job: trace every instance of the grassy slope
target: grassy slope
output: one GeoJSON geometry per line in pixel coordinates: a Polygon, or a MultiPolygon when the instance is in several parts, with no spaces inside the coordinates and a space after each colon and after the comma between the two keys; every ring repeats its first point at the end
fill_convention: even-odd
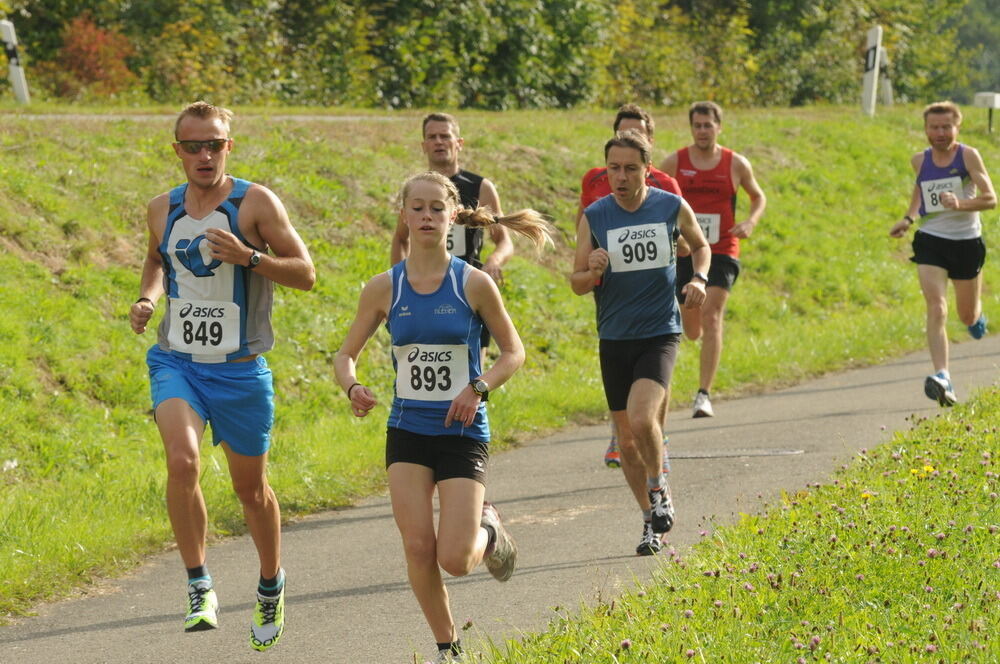
{"type": "MultiPolygon", "coordinates": [[[[0,612],[0,616],[132,563],[171,539],[162,501],[162,453],[150,419],[143,353],[153,336],[135,337],[124,317],[136,291],[144,240],[144,204],[182,176],[169,147],[170,117],[99,120],[76,117],[29,119],[8,113],[0,124],[0,290],[6,311],[0,322],[1,462],[17,460],[17,467],[0,473],[0,612]]],[[[724,142],[750,157],[770,201],[763,223],[744,247],[744,270],[731,301],[725,354],[716,390],[731,395],[897,354],[922,346],[922,304],[904,243],[888,239],[885,231],[904,209],[911,181],[907,156],[924,144],[916,111],[904,108],[868,121],[849,109],[734,112],[725,127],[724,142]]],[[[267,184],[282,197],[316,261],[320,281],[312,294],[280,289],[275,316],[278,344],[270,355],[279,399],[271,477],[287,515],[339,505],[382,486],[381,454],[384,408],[363,422],[352,419],[333,380],[330,361],[353,314],[363,280],[387,267],[389,233],[394,223],[393,197],[404,176],[420,168],[419,113],[364,118],[292,120],[260,114],[237,115],[232,173],[267,184]]],[[[524,250],[509,266],[504,296],[529,352],[526,368],[490,402],[495,438],[506,444],[602,413],[590,298],[573,297],[566,283],[570,252],[565,242],[538,261],[524,250]]],[[[466,166],[495,180],[506,209],[530,206],[551,214],[566,237],[571,237],[580,174],[600,160],[608,112],[462,113],[466,166]]],[[[242,518],[219,454],[205,447],[203,479],[214,534],[242,531],[242,518]]],[[[385,335],[378,335],[366,353],[360,375],[388,398],[391,382],[385,335]]],[[[696,387],[697,347],[686,343],[674,381],[676,399],[685,404],[696,387]]],[[[687,141],[683,115],[659,113],[658,155],[687,141]]],[[[982,149],[988,166],[999,163],[1000,150],[971,126],[963,137],[982,149]]],[[[986,284],[995,283],[995,260],[987,265],[986,284]]],[[[987,308],[995,307],[995,297],[987,291],[987,308]]]]}

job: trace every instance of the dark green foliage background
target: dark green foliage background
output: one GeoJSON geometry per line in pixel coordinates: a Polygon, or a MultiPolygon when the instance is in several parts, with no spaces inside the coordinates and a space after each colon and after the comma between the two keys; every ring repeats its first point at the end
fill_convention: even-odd
{"type": "Polygon", "coordinates": [[[282,104],[398,108],[438,106],[500,110],[515,108],[567,108],[583,104],[614,105],[627,101],[661,105],[685,104],[698,97],[733,105],[800,105],[818,102],[853,103],[858,94],[866,30],[876,23],[884,27],[895,91],[901,100],[924,101],[947,95],[966,102],[975,90],[1000,87],[996,34],[1000,28],[996,0],[772,0],[768,2],[743,0],[463,0],[346,0],[338,3],[319,0],[161,0],[155,3],[112,0],[0,0],[0,12],[15,22],[36,95],[104,100],[109,91],[123,101],[176,103],[202,97],[224,104],[282,104]],[[93,59],[70,58],[68,46],[77,37],[66,26],[81,14],[110,35],[124,35],[130,48],[108,48],[93,59]],[[111,62],[127,61],[130,75],[115,74],[111,62]],[[68,86],[67,73],[80,83],[68,86]]]}

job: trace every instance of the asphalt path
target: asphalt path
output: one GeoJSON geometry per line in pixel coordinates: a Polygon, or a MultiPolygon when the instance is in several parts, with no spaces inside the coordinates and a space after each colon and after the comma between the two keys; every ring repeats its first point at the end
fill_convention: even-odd
{"type": "MultiPolygon", "coordinates": [[[[37,615],[0,629],[0,662],[34,663],[175,662],[421,663],[434,655],[433,640],[406,582],[402,550],[386,497],[380,495],[347,509],[312,516],[284,528],[283,563],[288,573],[287,622],[283,641],[265,655],[250,650],[247,641],[258,566],[252,542],[245,536],[211,546],[207,560],[221,601],[220,630],[190,634],[181,631],[186,599],[183,571],[176,551],[155,556],[126,578],[102,581],[84,597],[37,607],[37,615]]],[[[692,419],[688,410],[672,413],[669,425],[672,466],[671,485],[679,516],[667,545],[682,553],[713,529],[733,522],[739,512],[754,512],[781,492],[824,481],[861,449],[887,441],[894,430],[909,428],[911,415],[934,415],[941,409],[922,394],[923,379],[930,367],[926,351],[880,366],[847,371],[771,393],[716,403],[716,418],[692,419]]],[[[601,459],[608,435],[606,425],[568,429],[493,458],[486,497],[498,504],[521,550],[518,572],[507,584],[498,584],[482,567],[467,577],[447,580],[457,625],[472,624],[461,636],[468,646],[487,639],[498,641],[546,627],[556,606],[572,609],[602,598],[606,600],[648,578],[659,560],[633,555],[641,533],[641,520],[619,470],[604,468],[601,459]]],[[[1000,335],[952,346],[952,373],[960,399],[995,381],[1000,360],[1000,335]]]]}

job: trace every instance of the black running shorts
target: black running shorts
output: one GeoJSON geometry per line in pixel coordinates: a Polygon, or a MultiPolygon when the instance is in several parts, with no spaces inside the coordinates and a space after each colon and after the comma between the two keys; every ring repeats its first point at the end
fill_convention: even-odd
{"type": "Polygon", "coordinates": [[[972,239],[952,240],[917,231],[912,242],[913,255],[910,260],[915,263],[937,266],[947,270],[949,279],[966,280],[974,279],[981,271],[985,261],[986,251],[985,245],[981,237],[972,239]]]}
{"type": "Polygon", "coordinates": [[[602,376],[609,411],[622,411],[626,409],[630,390],[633,383],[640,378],[645,378],[655,381],[665,388],[669,388],[680,339],[680,334],[668,334],[650,338],[627,340],[600,340],[599,351],[602,376]]]}
{"type": "MultiPolygon", "coordinates": [[[[715,286],[730,292],[737,279],[741,268],[739,260],[723,254],[712,254],[710,268],[708,274],[708,282],[706,287],[715,286]]],[[[682,291],[683,287],[690,281],[694,274],[692,257],[689,255],[677,258],[676,271],[676,296],[679,303],[683,304],[686,298],[682,291]]]]}
{"type": "Polygon", "coordinates": [[[488,442],[478,441],[465,437],[453,435],[427,436],[388,426],[386,438],[386,468],[397,462],[411,463],[428,467],[434,471],[434,482],[455,478],[469,478],[485,485],[485,477],[488,458],[488,442]]]}

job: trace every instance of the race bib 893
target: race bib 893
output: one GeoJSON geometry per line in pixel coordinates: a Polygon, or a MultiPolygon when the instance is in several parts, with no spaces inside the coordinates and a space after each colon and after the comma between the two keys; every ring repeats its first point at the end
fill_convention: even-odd
{"type": "Polygon", "coordinates": [[[400,398],[424,401],[440,401],[453,400],[469,382],[469,369],[468,346],[464,344],[445,345],[439,344],[410,344],[403,346],[393,346],[393,351],[397,366],[396,393],[400,398]]]}

